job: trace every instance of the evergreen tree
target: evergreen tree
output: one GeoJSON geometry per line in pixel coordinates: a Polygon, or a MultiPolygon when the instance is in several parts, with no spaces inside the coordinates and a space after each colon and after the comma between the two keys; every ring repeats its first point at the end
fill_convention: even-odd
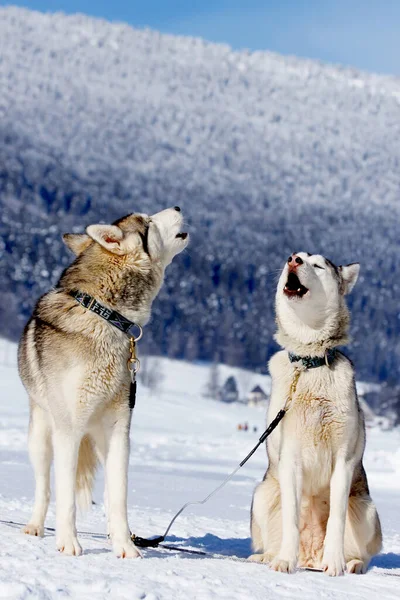
{"type": "Polygon", "coordinates": [[[227,403],[234,402],[238,400],[239,396],[238,388],[236,379],[232,376],[229,376],[222,387],[220,396],[222,401],[227,403]]]}

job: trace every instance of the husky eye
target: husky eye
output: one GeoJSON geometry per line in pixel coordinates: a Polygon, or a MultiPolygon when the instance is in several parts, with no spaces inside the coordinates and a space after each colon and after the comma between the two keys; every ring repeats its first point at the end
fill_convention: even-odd
{"type": "Polygon", "coordinates": [[[314,264],[313,267],[316,268],[324,270],[325,269],[317,264],[314,264]]]}

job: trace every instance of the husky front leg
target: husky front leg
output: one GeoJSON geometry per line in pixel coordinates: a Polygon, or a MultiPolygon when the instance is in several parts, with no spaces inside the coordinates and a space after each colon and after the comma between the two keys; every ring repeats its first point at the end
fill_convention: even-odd
{"type": "Polygon", "coordinates": [[[283,449],[278,468],[281,499],[282,531],[282,535],[281,546],[278,554],[271,564],[271,568],[277,571],[292,573],[296,568],[298,559],[300,535],[299,532],[299,519],[302,488],[302,475],[301,466],[298,462],[296,449],[293,445],[283,449]]]}
{"type": "Polygon", "coordinates": [[[30,459],[34,469],[35,479],[35,498],[33,512],[30,520],[27,525],[23,528],[23,532],[27,534],[42,537],[44,534],[44,524],[50,497],[50,470],[52,458],[52,453],[51,430],[48,415],[43,409],[31,400],[30,411],[29,442],[28,442],[30,459]]]}
{"type": "Polygon", "coordinates": [[[127,515],[127,483],[130,443],[129,438],[131,415],[128,403],[125,407],[119,407],[117,416],[113,412],[114,421],[109,432],[108,441],[108,450],[106,460],[106,473],[108,508],[108,518],[109,530],[114,552],[120,558],[134,558],[141,555],[132,542],[127,515]]]}
{"type": "Polygon", "coordinates": [[[345,570],[346,565],[344,553],[344,535],[345,531],[346,515],[348,507],[350,487],[354,468],[353,463],[350,463],[342,457],[337,457],[330,483],[330,510],[324,546],[324,551],[322,563],[322,568],[328,575],[333,576],[343,575],[345,570]]]}
{"type": "Polygon", "coordinates": [[[76,513],[75,494],[77,463],[81,438],[77,436],[72,430],[66,431],[55,428],[53,432],[54,457],[55,461],[56,497],[56,541],[57,549],[67,555],[78,555],[82,554],[82,549],[77,539],[76,522],[76,513]]]}

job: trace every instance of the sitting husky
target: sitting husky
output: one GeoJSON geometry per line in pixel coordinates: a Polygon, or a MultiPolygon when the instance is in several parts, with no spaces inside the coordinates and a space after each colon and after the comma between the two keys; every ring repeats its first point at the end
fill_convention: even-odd
{"type": "Polygon", "coordinates": [[[290,257],[281,274],[276,295],[277,341],[284,349],[273,356],[269,365],[272,378],[272,392],[268,415],[269,423],[285,405],[288,410],[281,423],[268,440],[267,449],[269,464],[264,480],[255,490],[251,514],[252,541],[254,550],[261,553],[250,556],[250,560],[270,563],[274,571],[293,572],[297,565],[322,569],[331,576],[341,575],[346,570],[352,573],[365,573],[372,556],[381,550],[382,538],[379,517],[369,494],[368,484],[362,461],[365,444],[364,417],[357,398],[352,363],[335,348],[348,342],[349,315],[344,298],[355,285],[359,271],[359,264],[337,267],[322,256],[299,253],[290,257]]]}
{"type": "Polygon", "coordinates": [[[22,336],[19,348],[19,372],[30,398],[29,450],[36,477],[35,503],[31,519],[24,529],[27,534],[43,536],[45,519],[50,496],[50,467],[54,450],[56,490],[56,544],[59,551],[69,555],[81,555],[82,549],[77,538],[75,500],[75,492],[84,504],[89,505],[97,460],[105,464],[108,529],[115,554],[119,557],[137,557],[139,553],[131,540],[127,517],[127,474],[129,455],[129,432],[131,419],[130,374],[127,367],[130,345],[129,337],[119,328],[125,323],[143,326],[149,321],[151,305],[163,282],[165,268],[188,244],[188,234],[179,232],[183,220],[178,206],[153,215],[131,214],[110,225],[95,224],[88,227],[85,234],[66,234],[63,239],[77,258],[63,273],[56,287],[39,300],[22,336]]]}

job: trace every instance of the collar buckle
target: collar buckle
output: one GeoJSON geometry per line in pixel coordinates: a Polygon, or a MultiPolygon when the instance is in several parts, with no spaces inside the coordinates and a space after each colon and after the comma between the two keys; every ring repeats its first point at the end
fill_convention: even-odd
{"type": "Polygon", "coordinates": [[[127,362],[127,367],[131,377],[131,383],[135,383],[136,379],[136,375],[140,368],[140,361],[137,357],[136,352],[136,341],[142,336],[142,330],[140,333],[140,337],[136,338],[132,337],[130,339],[130,356],[127,362]]]}

